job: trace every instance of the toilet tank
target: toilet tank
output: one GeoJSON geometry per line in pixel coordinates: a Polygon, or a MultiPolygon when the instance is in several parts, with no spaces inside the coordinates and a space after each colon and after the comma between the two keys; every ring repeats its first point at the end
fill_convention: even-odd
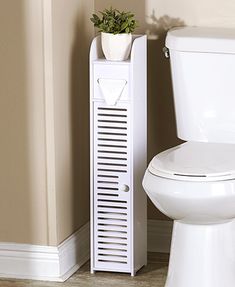
{"type": "Polygon", "coordinates": [[[235,29],[214,28],[184,27],[182,28],[176,28],[169,31],[166,38],[166,46],[169,50],[174,94],[174,100],[178,137],[187,141],[213,142],[222,143],[235,143],[235,29]]]}

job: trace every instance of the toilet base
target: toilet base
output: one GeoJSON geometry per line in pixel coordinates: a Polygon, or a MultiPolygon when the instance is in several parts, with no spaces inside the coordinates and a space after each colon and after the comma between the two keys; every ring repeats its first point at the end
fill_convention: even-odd
{"type": "Polygon", "coordinates": [[[169,267],[167,279],[165,287],[222,287],[235,287],[235,219],[228,222],[217,224],[206,224],[200,225],[185,223],[181,221],[174,221],[169,267]]]}

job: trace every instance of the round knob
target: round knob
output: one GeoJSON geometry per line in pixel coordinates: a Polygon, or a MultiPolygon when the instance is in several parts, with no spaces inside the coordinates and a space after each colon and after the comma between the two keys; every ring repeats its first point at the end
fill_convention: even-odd
{"type": "Polygon", "coordinates": [[[124,192],[128,192],[130,189],[128,185],[124,184],[120,187],[120,190],[124,192]]]}

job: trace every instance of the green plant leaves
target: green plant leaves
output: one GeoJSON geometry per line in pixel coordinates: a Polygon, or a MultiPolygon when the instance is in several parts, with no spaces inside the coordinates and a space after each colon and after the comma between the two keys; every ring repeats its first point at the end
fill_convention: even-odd
{"type": "Polygon", "coordinates": [[[130,33],[134,32],[134,31],[137,26],[137,22],[134,18],[134,14],[130,12],[120,12],[119,10],[111,8],[109,9],[104,9],[106,10],[100,12],[101,16],[100,18],[97,14],[92,14],[92,18],[90,18],[90,19],[94,25],[94,26],[98,28],[100,32],[110,33],[114,34],[125,33],[130,33]]]}

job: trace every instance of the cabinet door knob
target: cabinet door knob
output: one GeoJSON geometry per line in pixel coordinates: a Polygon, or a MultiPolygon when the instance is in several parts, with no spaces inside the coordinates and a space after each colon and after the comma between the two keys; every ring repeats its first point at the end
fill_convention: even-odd
{"type": "Polygon", "coordinates": [[[120,190],[124,192],[128,192],[130,189],[128,185],[124,184],[123,184],[120,189],[120,190]]]}

